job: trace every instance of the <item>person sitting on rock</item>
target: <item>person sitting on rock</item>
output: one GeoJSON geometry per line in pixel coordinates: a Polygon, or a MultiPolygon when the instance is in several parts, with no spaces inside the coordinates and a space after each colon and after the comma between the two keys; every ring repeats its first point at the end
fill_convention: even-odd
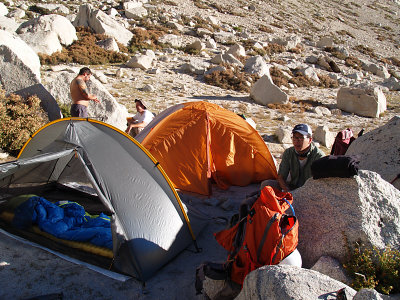
{"type": "Polygon", "coordinates": [[[311,167],[312,162],[326,155],[312,142],[312,131],[310,126],[306,124],[297,124],[292,131],[292,140],[293,146],[285,150],[282,157],[282,160],[279,167],[277,180],[266,180],[261,183],[261,188],[268,185],[285,191],[289,191],[300,187],[312,176],[311,167]]]}
{"type": "Polygon", "coordinates": [[[153,120],[154,116],[150,111],[148,111],[144,102],[142,99],[135,99],[136,108],[137,112],[136,115],[131,118],[127,118],[128,124],[128,128],[124,131],[129,134],[133,137],[134,137],[149,123],[153,120]]]}

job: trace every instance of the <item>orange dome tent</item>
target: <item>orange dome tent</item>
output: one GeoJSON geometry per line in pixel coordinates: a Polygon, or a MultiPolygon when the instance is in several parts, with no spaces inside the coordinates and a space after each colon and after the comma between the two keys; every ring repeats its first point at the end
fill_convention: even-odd
{"type": "Polygon", "coordinates": [[[136,138],[159,162],[177,189],[207,195],[211,194],[210,179],[213,178],[220,188],[225,189],[232,185],[243,186],[260,181],[277,177],[277,171],[272,157],[267,146],[257,131],[240,116],[215,104],[201,101],[180,104],[173,106],[159,114],[136,138]]]}

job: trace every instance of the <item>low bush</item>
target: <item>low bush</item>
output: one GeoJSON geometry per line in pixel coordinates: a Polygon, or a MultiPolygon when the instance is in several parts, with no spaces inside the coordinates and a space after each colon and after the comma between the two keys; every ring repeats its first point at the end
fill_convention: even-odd
{"type": "Polygon", "coordinates": [[[296,76],[289,79],[289,83],[295,84],[298,87],[305,87],[314,86],[318,86],[319,84],[318,82],[300,73],[298,73],[294,75],[296,76]]]}
{"type": "Polygon", "coordinates": [[[362,69],[362,63],[358,58],[351,56],[347,57],[346,57],[345,61],[345,65],[349,67],[352,67],[353,69],[360,70],[362,69]]]}
{"type": "Polygon", "coordinates": [[[249,92],[250,88],[249,81],[254,82],[260,78],[256,75],[249,74],[242,72],[238,67],[233,70],[229,67],[224,71],[217,71],[210,74],[204,76],[206,83],[212,85],[220,87],[225,89],[229,89],[237,91],[249,92]]]}
{"type": "Polygon", "coordinates": [[[258,30],[263,32],[270,33],[274,33],[274,31],[271,27],[261,24],[258,26],[258,30]]]}
{"type": "Polygon", "coordinates": [[[71,105],[69,104],[62,103],[57,101],[58,104],[60,108],[62,114],[64,118],[71,117],[71,115],[70,111],[71,105]]]}
{"type": "Polygon", "coordinates": [[[297,44],[296,47],[289,49],[288,52],[299,54],[304,51],[304,48],[301,44],[297,44]]]}
{"type": "Polygon", "coordinates": [[[18,152],[29,138],[35,132],[47,122],[48,122],[48,118],[46,114],[40,106],[40,99],[35,96],[28,97],[26,99],[14,94],[7,96],[4,90],[0,88],[0,148],[13,156],[17,156],[18,152]]]}
{"type": "Polygon", "coordinates": [[[336,47],[326,47],[325,46],[324,51],[331,53],[332,55],[333,56],[339,59],[344,60],[346,59],[346,55],[344,53],[340,52],[338,48],[336,47]]]}
{"type": "Polygon", "coordinates": [[[366,46],[360,45],[358,45],[353,48],[358,51],[359,51],[359,52],[369,56],[372,58],[377,58],[377,56],[374,52],[373,49],[370,48],[366,46]]]}
{"type": "Polygon", "coordinates": [[[132,38],[129,43],[128,48],[129,52],[133,53],[147,49],[155,50],[157,48],[156,41],[158,37],[160,35],[153,31],[149,31],[145,29],[139,28],[135,28],[133,31],[134,34],[132,38]]]}
{"type": "Polygon", "coordinates": [[[318,74],[318,77],[320,81],[319,84],[319,86],[326,88],[335,88],[339,87],[339,84],[337,80],[330,77],[328,75],[318,74]]]}
{"type": "Polygon", "coordinates": [[[284,74],[279,68],[275,67],[271,67],[270,70],[270,74],[273,81],[276,86],[280,87],[282,86],[289,87],[288,77],[284,75],[284,74]]]}
{"type": "Polygon", "coordinates": [[[267,54],[270,55],[278,53],[282,53],[285,52],[285,47],[282,45],[281,45],[274,43],[270,43],[272,44],[268,44],[268,46],[264,48],[267,54]]]}
{"type": "Polygon", "coordinates": [[[370,288],[385,294],[395,294],[400,293],[400,252],[387,247],[383,250],[379,250],[376,248],[368,248],[359,242],[354,245],[354,248],[348,247],[348,259],[344,266],[348,273],[354,280],[351,285],[354,289],[359,290],[363,288],[370,288]]]}

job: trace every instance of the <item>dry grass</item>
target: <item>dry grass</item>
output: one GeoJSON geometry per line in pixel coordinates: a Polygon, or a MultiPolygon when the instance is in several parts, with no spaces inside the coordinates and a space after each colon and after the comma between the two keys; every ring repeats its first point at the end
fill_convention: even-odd
{"type": "Polygon", "coordinates": [[[171,6],[178,6],[177,3],[174,2],[169,0],[165,0],[167,1],[163,1],[163,4],[171,6]]]}
{"type": "Polygon", "coordinates": [[[223,30],[220,26],[213,24],[202,18],[197,16],[190,17],[183,15],[181,17],[181,23],[182,21],[183,25],[190,26],[188,25],[192,22],[194,22],[196,23],[194,27],[197,28],[203,28],[211,31],[211,32],[223,30]]]}
{"type": "Polygon", "coordinates": [[[282,113],[286,113],[285,114],[293,111],[293,104],[290,102],[289,102],[285,104],[278,104],[272,103],[267,105],[268,108],[271,109],[277,110],[282,113]]]}
{"type": "Polygon", "coordinates": [[[316,81],[300,73],[296,72],[289,75],[293,76],[289,79],[280,69],[276,67],[272,67],[270,70],[270,74],[273,81],[275,85],[289,87],[289,83],[295,84],[296,86],[301,87],[319,86],[327,88],[335,88],[339,86],[338,82],[326,75],[318,74],[319,82],[316,81]]]}
{"type": "Polygon", "coordinates": [[[270,109],[274,109],[278,111],[283,114],[296,113],[304,113],[311,110],[314,107],[323,105],[322,104],[322,103],[313,99],[301,100],[299,100],[294,97],[290,97],[288,103],[284,104],[269,104],[266,106],[270,109]]]}

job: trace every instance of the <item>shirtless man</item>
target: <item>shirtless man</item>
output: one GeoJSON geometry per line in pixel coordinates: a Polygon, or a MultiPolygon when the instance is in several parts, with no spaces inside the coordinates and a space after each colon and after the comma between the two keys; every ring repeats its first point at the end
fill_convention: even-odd
{"type": "Polygon", "coordinates": [[[70,91],[72,99],[72,103],[70,112],[72,117],[79,117],[86,118],[88,117],[87,108],[90,100],[97,102],[99,102],[96,95],[89,93],[86,83],[90,78],[91,74],[92,74],[90,69],[84,66],[79,72],[78,76],[71,81],[70,87],[70,91]]]}

